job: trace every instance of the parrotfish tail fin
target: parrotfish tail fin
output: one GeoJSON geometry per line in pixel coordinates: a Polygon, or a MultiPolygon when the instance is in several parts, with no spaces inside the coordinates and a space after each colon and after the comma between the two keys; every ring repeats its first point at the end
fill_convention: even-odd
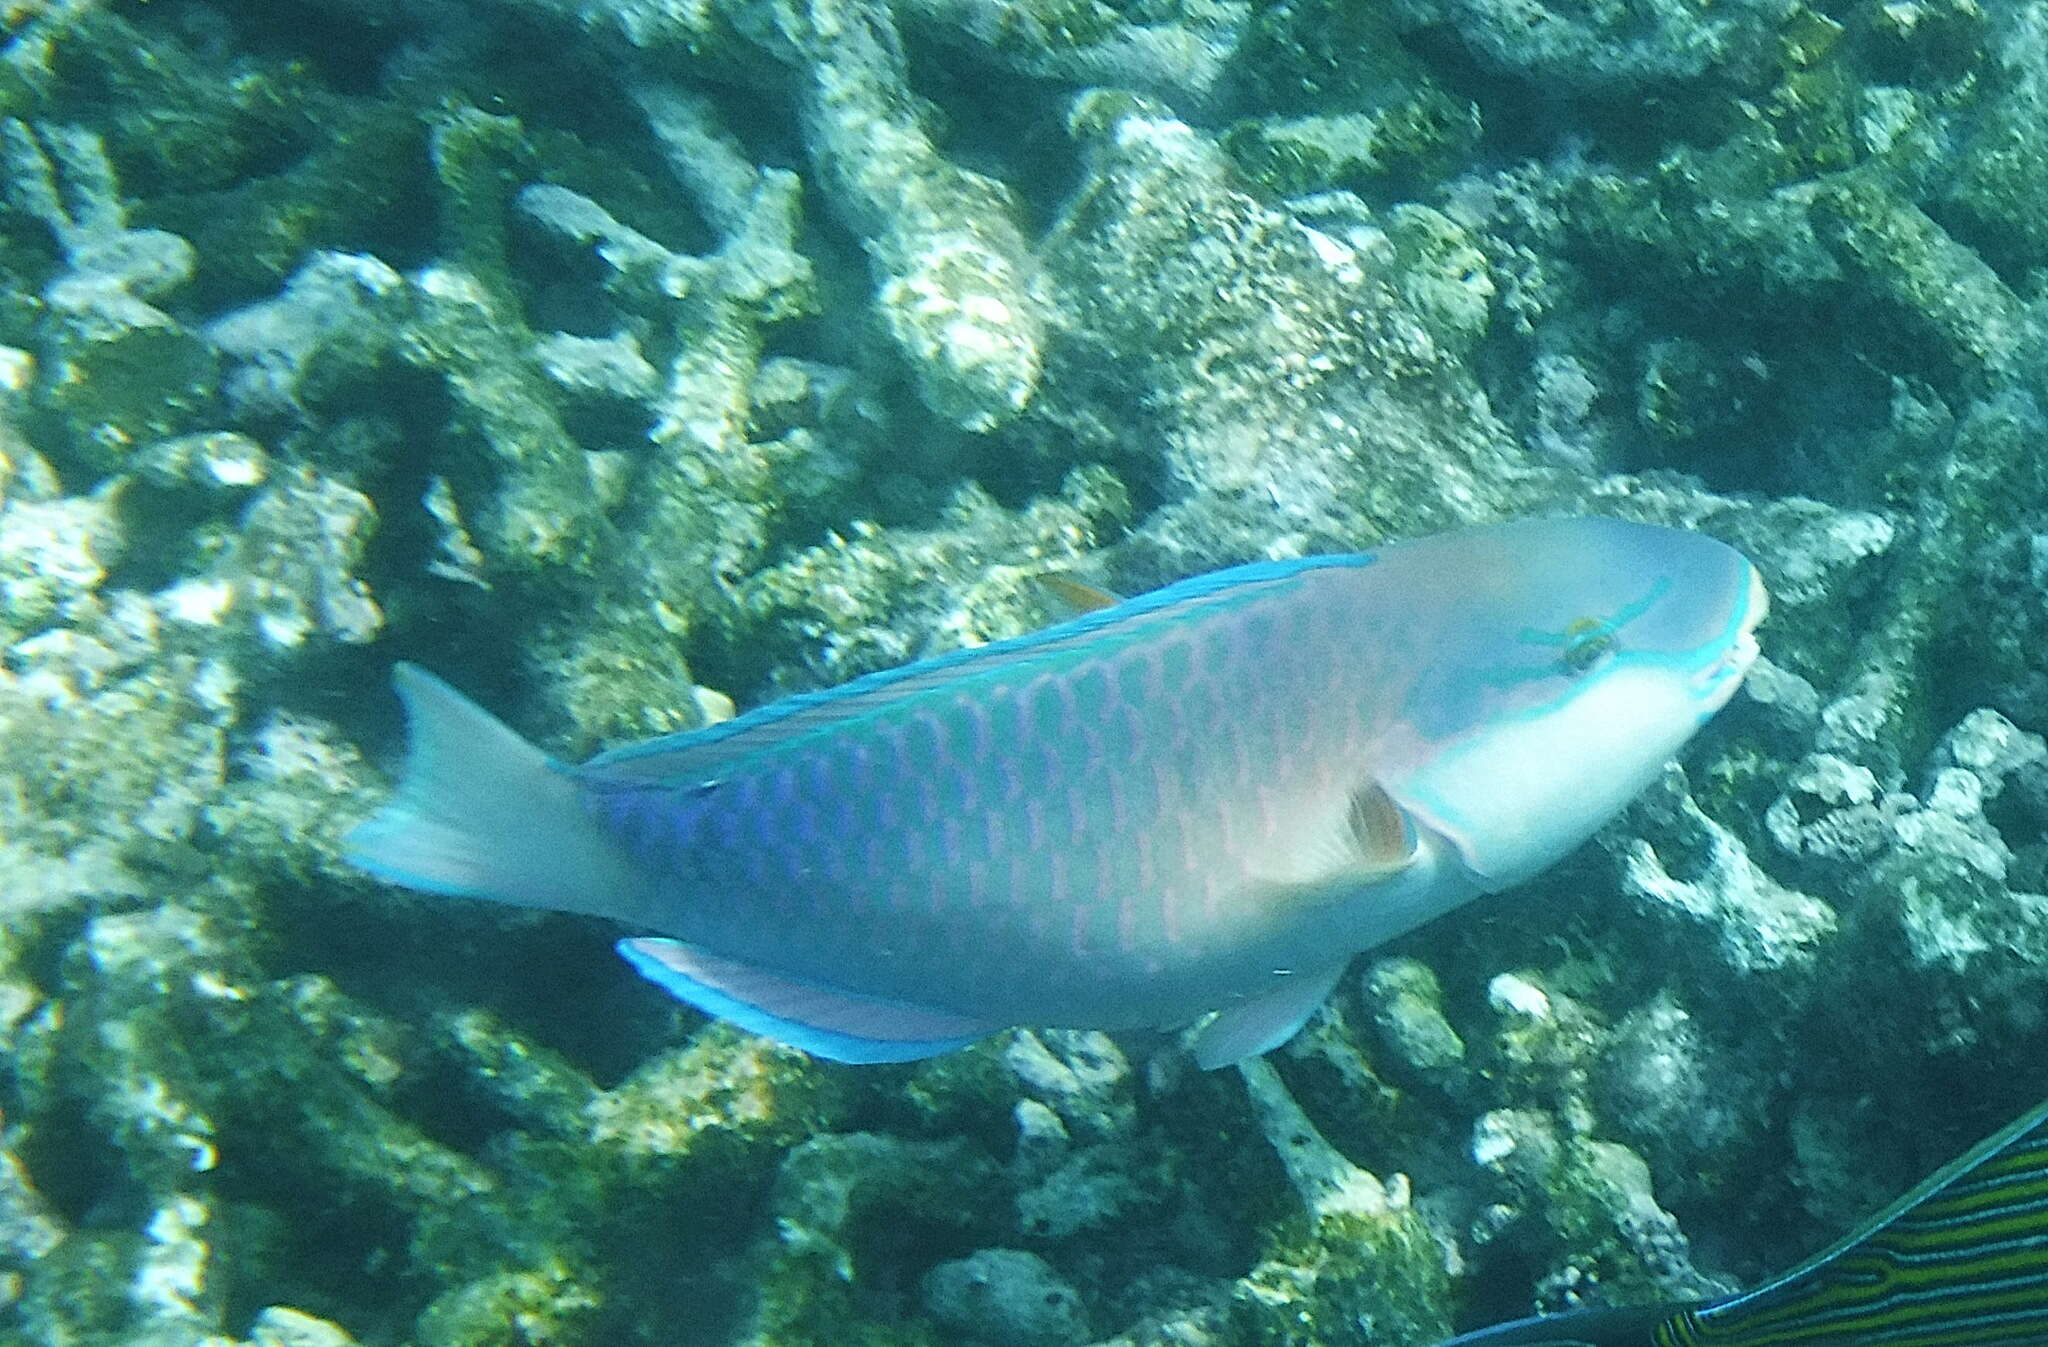
{"type": "Polygon", "coordinates": [[[435,676],[412,664],[396,665],[392,680],[405,710],[408,738],[403,770],[393,799],[342,839],[347,861],[384,881],[414,889],[572,912],[617,915],[616,900],[627,881],[624,864],[584,814],[573,781],[545,754],[435,676]]]}
{"type": "Polygon", "coordinates": [[[1462,1335],[1441,1347],[1663,1347],[1666,1339],[1657,1335],[1660,1328],[1684,1318],[1693,1306],[1678,1304],[1646,1307],[1598,1308],[1512,1321],[1462,1335]]]}

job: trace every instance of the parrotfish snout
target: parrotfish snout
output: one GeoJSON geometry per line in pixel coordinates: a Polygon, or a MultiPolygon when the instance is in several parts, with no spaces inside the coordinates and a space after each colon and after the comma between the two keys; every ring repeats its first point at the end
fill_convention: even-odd
{"type": "Polygon", "coordinates": [[[1526,879],[1573,848],[1622,807],[1729,697],[1756,655],[1754,631],[1768,607],[1756,569],[1733,548],[1689,531],[1591,518],[1525,521],[1393,544],[1376,552],[1242,566],[1184,581],[1029,636],[945,656],[763,707],[726,724],[611,751],[578,768],[554,762],[423,670],[397,669],[410,732],[405,772],[394,800],[347,839],[354,864],[406,887],[612,917],[660,932],[619,946],[637,971],[704,1011],[837,1061],[908,1061],[1015,1024],[1170,1028],[1219,1010],[1194,1042],[1198,1061],[1216,1066],[1282,1043],[1319,1004],[1352,956],[1477,895],[1526,879]]]}

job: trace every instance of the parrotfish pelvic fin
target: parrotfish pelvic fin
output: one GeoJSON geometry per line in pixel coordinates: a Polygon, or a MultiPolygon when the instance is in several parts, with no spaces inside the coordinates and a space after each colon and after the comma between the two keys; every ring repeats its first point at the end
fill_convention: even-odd
{"type": "Polygon", "coordinates": [[[1341,960],[1332,967],[1291,974],[1263,994],[1224,1009],[1195,1033],[1191,1046],[1197,1064],[1207,1071],[1268,1052],[1290,1039],[1327,998],[1349,961],[1341,960]]]}
{"type": "Polygon", "coordinates": [[[632,880],[623,859],[586,818],[573,781],[552,759],[434,675],[405,662],[394,667],[393,681],[407,717],[408,741],[402,775],[391,801],[342,839],[347,861],[382,879],[410,888],[570,912],[618,916],[617,896],[631,891],[632,880]]]}
{"type": "Polygon", "coordinates": [[[706,1013],[832,1061],[865,1064],[916,1060],[957,1049],[1001,1027],[945,1012],[852,993],[717,957],[673,939],[649,937],[621,940],[617,950],[638,972],[670,994],[706,1013]]]}

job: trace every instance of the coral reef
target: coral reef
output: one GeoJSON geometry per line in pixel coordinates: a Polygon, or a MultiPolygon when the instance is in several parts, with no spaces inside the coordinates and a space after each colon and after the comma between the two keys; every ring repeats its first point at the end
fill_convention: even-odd
{"type": "Polygon", "coordinates": [[[816,1346],[1406,1342],[1534,1309],[1703,1295],[1789,1263],[2038,1095],[2048,957],[2048,471],[2043,462],[2043,5],[1603,3],[991,0],[23,0],[0,19],[0,1338],[46,1344],[816,1346]],[[1231,562],[1338,549],[1514,513],[1572,509],[1701,528],[1745,548],[1771,582],[1766,654],[1735,703],[1614,827],[1551,874],[1376,950],[1292,1044],[1236,1073],[1200,1074],[1174,1037],[1022,1029],[928,1063],[857,1071],[821,1064],[680,1010],[615,964],[599,924],[388,893],[340,865],[334,838],[382,795],[397,734],[383,671],[399,657],[430,663],[566,757],[1048,621],[1047,571],[1130,591],[1231,562]]]}

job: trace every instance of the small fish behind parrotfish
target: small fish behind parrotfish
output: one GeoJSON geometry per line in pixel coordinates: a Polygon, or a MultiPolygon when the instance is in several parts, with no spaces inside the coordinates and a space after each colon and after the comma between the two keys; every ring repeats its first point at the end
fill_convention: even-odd
{"type": "Polygon", "coordinates": [[[2048,1347],[2048,1102],[2030,1110],[1907,1192],[1856,1231],[1794,1269],[1753,1290],[1707,1302],[1591,1309],[1516,1321],[1460,1336],[1442,1347],[2048,1347]]]}
{"type": "Polygon", "coordinates": [[[762,707],[725,724],[610,751],[579,767],[553,761],[427,672],[397,668],[410,742],[396,797],[346,838],[348,858],[376,876],[413,888],[607,917],[660,933],[619,943],[632,967],[689,1004],[825,1058],[869,1063],[928,1057],[1010,1025],[1176,1028],[1216,1010],[1193,1044],[1203,1066],[1223,1065],[1283,1043],[1325,998],[1352,957],[1478,895],[1520,883],[1569,852],[1627,803],[1730,696],[1753,660],[1767,598],[1755,568],[1735,549],[1696,533],[1606,519],[1520,521],[1394,544],[1374,552],[1245,565],[1183,581],[1037,633],[924,661],[762,707]]]}

